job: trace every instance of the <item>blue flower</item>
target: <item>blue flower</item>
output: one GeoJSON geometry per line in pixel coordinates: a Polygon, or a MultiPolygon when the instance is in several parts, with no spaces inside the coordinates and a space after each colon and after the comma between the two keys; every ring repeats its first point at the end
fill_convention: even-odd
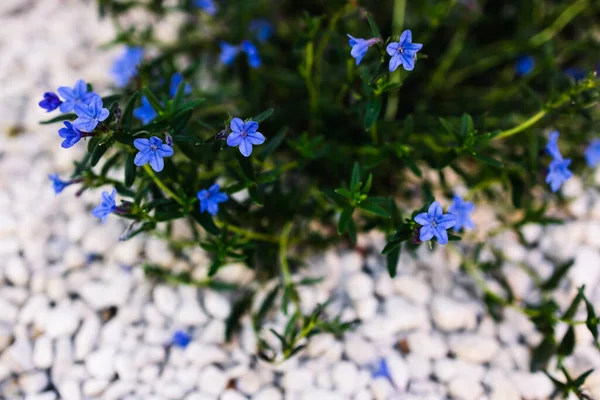
{"type": "Polygon", "coordinates": [[[590,144],[585,151],[585,156],[588,166],[592,167],[596,167],[600,162],[600,140],[596,139],[593,139],[590,144]]]}
{"type": "Polygon", "coordinates": [[[157,112],[153,109],[146,96],[142,96],[141,100],[142,106],[134,109],[133,114],[134,117],[142,121],[143,125],[146,125],[157,117],[157,112]]]}
{"type": "Polygon", "coordinates": [[[220,56],[220,60],[223,64],[228,65],[232,64],[239,51],[239,46],[235,46],[221,40],[220,44],[221,52],[220,56]]]}
{"type": "Polygon", "coordinates": [[[241,47],[243,51],[247,54],[249,66],[256,69],[261,66],[261,60],[257,49],[254,44],[247,40],[246,40],[241,43],[241,47]]]}
{"type": "Polygon", "coordinates": [[[376,368],[373,368],[372,371],[371,375],[373,379],[377,378],[378,377],[382,377],[387,379],[391,379],[391,376],[385,359],[381,358],[376,368]]]}
{"type": "Polygon", "coordinates": [[[260,42],[264,42],[268,40],[272,36],[273,28],[271,23],[266,20],[261,19],[259,20],[254,20],[250,23],[250,27],[249,29],[251,33],[255,35],[256,39],[260,42]]]}
{"type": "Polygon", "coordinates": [[[132,78],[136,76],[138,72],[138,68],[142,61],[144,56],[144,51],[142,47],[127,47],[122,55],[114,61],[111,71],[113,77],[116,85],[119,88],[125,87],[132,78]]]}
{"type": "MultiPolygon", "coordinates": [[[[172,75],[170,85],[170,96],[173,97],[175,96],[180,83],[183,79],[183,76],[178,72],[177,72],[172,75]]],[[[190,85],[186,83],[185,85],[184,92],[186,95],[190,94],[192,89],[190,85]]]]}
{"type": "Polygon", "coordinates": [[[78,129],[74,127],[72,123],[68,121],[63,121],[65,127],[60,129],[58,132],[60,137],[64,139],[61,145],[64,148],[69,148],[76,144],[82,137],[82,133],[78,129]]]}
{"type": "Polygon", "coordinates": [[[181,330],[177,330],[174,334],[172,338],[172,343],[173,345],[178,347],[185,348],[190,343],[191,339],[190,335],[185,332],[181,330]]]}
{"type": "Polygon", "coordinates": [[[76,103],[74,110],[78,117],[74,122],[73,125],[78,129],[85,132],[91,132],[97,127],[98,123],[107,119],[109,115],[109,110],[103,107],[102,99],[96,95],[91,100],[89,104],[76,103]]]}
{"type": "Polygon", "coordinates": [[[573,79],[576,82],[583,80],[586,76],[586,75],[585,71],[580,68],[574,67],[569,67],[564,70],[564,74],[569,77],[573,79]]]}
{"type": "Polygon", "coordinates": [[[105,222],[109,214],[117,210],[116,201],[116,189],[113,189],[112,194],[105,191],[102,192],[102,200],[101,204],[95,207],[92,211],[92,215],[97,218],[101,218],[103,223],[105,222]]]}
{"type": "Polygon", "coordinates": [[[67,181],[63,181],[59,178],[58,174],[54,173],[47,176],[52,181],[54,193],[57,194],[61,193],[64,189],[65,188],[73,183],[74,182],[67,181]]]}
{"type": "Polygon", "coordinates": [[[214,0],[195,0],[194,3],[195,6],[202,9],[210,15],[215,15],[217,11],[217,8],[214,2],[214,0]]]}
{"type": "Polygon", "coordinates": [[[161,139],[153,135],[150,139],[140,138],[134,140],[134,146],[140,151],[135,155],[134,164],[137,166],[142,166],[148,163],[154,171],[159,172],[163,170],[164,166],[164,162],[163,158],[172,156],[174,152],[171,147],[163,143],[161,139]]]}
{"type": "Polygon", "coordinates": [[[547,153],[553,157],[553,159],[562,159],[562,156],[559,150],[557,142],[559,136],[559,132],[557,131],[552,131],[549,135],[549,139],[545,149],[547,153]]]}
{"type": "Polygon", "coordinates": [[[76,104],[89,104],[90,102],[97,94],[93,92],[88,92],[88,87],[84,80],[78,80],[73,88],[65,87],[61,87],[57,89],[58,94],[65,100],[60,106],[60,111],[64,113],[70,112],[74,110],[76,104]]]}
{"type": "Polygon", "coordinates": [[[348,34],[347,35],[349,38],[349,45],[352,46],[351,52],[351,56],[356,59],[356,65],[359,65],[362,59],[368,50],[370,46],[380,41],[380,38],[372,38],[367,40],[360,38],[356,38],[348,34]]]}
{"type": "Polygon", "coordinates": [[[220,187],[218,184],[214,184],[207,190],[205,189],[198,191],[197,196],[200,202],[200,212],[203,213],[207,211],[213,216],[217,214],[219,208],[219,204],[228,200],[227,194],[220,192],[220,187]]]}
{"type": "Polygon", "coordinates": [[[399,42],[393,42],[389,44],[386,49],[387,53],[392,57],[389,64],[389,71],[392,72],[396,70],[401,64],[408,72],[414,69],[416,54],[424,45],[417,43],[412,43],[412,32],[409,30],[405,30],[401,36],[399,42]]]}
{"type": "Polygon", "coordinates": [[[556,158],[550,163],[549,167],[548,174],[546,178],[546,183],[550,184],[552,192],[556,192],[561,186],[565,181],[572,177],[572,172],[568,168],[571,163],[571,159],[556,158]]]}
{"type": "Polygon", "coordinates": [[[527,75],[533,71],[535,65],[535,61],[533,57],[529,55],[521,55],[517,60],[515,65],[515,69],[518,75],[523,76],[527,75]]]}
{"type": "Polygon", "coordinates": [[[54,111],[56,109],[62,104],[62,102],[55,93],[51,92],[47,92],[43,95],[44,99],[43,100],[39,102],[39,106],[44,109],[48,112],[54,111]]]}
{"type": "Polygon", "coordinates": [[[231,132],[227,138],[227,144],[232,147],[239,146],[240,151],[243,156],[248,157],[252,154],[252,145],[259,145],[265,142],[265,138],[261,133],[257,131],[259,124],[253,121],[249,121],[245,123],[239,118],[233,118],[230,124],[231,132]]]}
{"type": "Polygon", "coordinates": [[[453,203],[449,206],[448,212],[456,217],[456,223],[453,230],[458,231],[463,228],[470,230],[474,228],[474,224],[470,216],[470,215],[474,210],[474,206],[473,202],[465,201],[458,195],[454,195],[453,199],[453,203]]]}
{"type": "Polygon", "coordinates": [[[418,224],[422,225],[420,232],[420,241],[427,241],[435,237],[440,244],[444,245],[448,243],[448,235],[446,231],[456,225],[457,220],[456,216],[452,214],[444,214],[440,203],[436,201],[432,203],[427,212],[418,214],[414,219],[418,224]]]}

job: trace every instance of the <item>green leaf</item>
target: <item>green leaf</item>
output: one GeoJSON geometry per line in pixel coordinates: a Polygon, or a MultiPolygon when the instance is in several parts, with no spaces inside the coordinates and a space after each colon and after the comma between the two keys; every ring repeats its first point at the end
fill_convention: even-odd
{"type": "Polygon", "coordinates": [[[404,157],[403,160],[408,168],[418,177],[422,177],[422,173],[420,169],[413,160],[409,157],[404,157]]]}
{"type": "Polygon", "coordinates": [[[360,167],[359,165],[356,161],[353,166],[351,181],[350,187],[351,191],[354,191],[359,183],[361,174],[360,171],[360,167]]]}
{"type": "Polygon", "coordinates": [[[252,182],[256,182],[256,178],[254,170],[251,162],[249,158],[244,156],[240,154],[242,153],[237,152],[236,157],[239,164],[242,172],[248,181],[252,182]]]}
{"type": "Polygon", "coordinates": [[[553,290],[557,288],[560,282],[566,275],[569,270],[574,264],[574,259],[572,259],[558,266],[550,277],[544,282],[540,285],[540,289],[544,291],[548,291],[553,290]]]}
{"type": "Polygon", "coordinates": [[[177,118],[182,116],[184,114],[194,109],[204,102],[206,100],[203,98],[199,98],[186,103],[182,106],[182,107],[178,109],[173,117],[173,118],[177,118]]]}
{"type": "Polygon", "coordinates": [[[268,140],[266,142],[261,148],[258,158],[262,161],[266,160],[280,145],[283,141],[285,137],[287,132],[287,128],[282,128],[277,134],[268,140]]]}
{"type": "Polygon", "coordinates": [[[238,300],[234,302],[231,313],[227,319],[225,323],[225,338],[227,342],[231,341],[234,335],[241,327],[241,319],[244,314],[249,310],[251,305],[253,296],[253,292],[248,291],[242,295],[238,300]]]}
{"type": "Polygon", "coordinates": [[[194,219],[197,222],[209,233],[217,236],[220,232],[219,228],[215,225],[213,219],[209,214],[205,213],[200,213],[198,209],[194,209],[191,213],[191,215],[194,219]]]}
{"type": "Polygon", "coordinates": [[[460,137],[464,139],[465,138],[472,132],[473,132],[473,123],[472,118],[466,113],[462,115],[461,124],[459,132],[460,137]]]}
{"type": "Polygon", "coordinates": [[[175,107],[176,111],[183,102],[185,94],[185,88],[187,84],[183,78],[176,89],[176,93],[173,99],[173,106],[175,107]]]}
{"type": "Polygon", "coordinates": [[[367,179],[367,181],[361,190],[361,193],[364,195],[368,194],[371,188],[373,179],[373,176],[370,172],[367,179]]]}
{"type": "Polygon", "coordinates": [[[353,198],[353,194],[347,189],[343,188],[338,188],[334,190],[334,192],[349,199],[351,199],[353,198]]]}
{"type": "Polygon", "coordinates": [[[262,112],[258,115],[250,119],[251,120],[255,122],[260,123],[267,119],[274,113],[274,109],[272,108],[270,108],[262,112]]]}
{"type": "Polygon", "coordinates": [[[362,200],[358,205],[358,207],[365,210],[384,218],[391,218],[391,216],[386,210],[379,206],[367,200],[362,200]]]}
{"type": "Polygon", "coordinates": [[[585,296],[584,298],[586,305],[587,314],[586,325],[588,329],[591,333],[596,343],[598,340],[598,322],[593,305],[589,301],[585,296]]]}
{"type": "Polygon", "coordinates": [[[381,254],[385,255],[386,254],[390,252],[400,246],[403,240],[393,239],[386,243],[386,244],[381,254]]]}
{"type": "Polygon", "coordinates": [[[121,156],[121,155],[122,154],[117,152],[106,161],[103,165],[100,174],[102,176],[106,176],[110,169],[114,166],[121,156]]]}
{"type": "Polygon", "coordinates": [[[125,186],[130,187],[131,187],[134,182],[136,175],[136,165],[134,164],[135,154],[136,153],[129,153],[126,160],[125,165],[125,186]]]}
{"type": "Polygon", "coordinates": [[[400,82],[395,82],[391,83],[388,83],[383,86],[381,91],[384,93],[387,92],[399,89],[402,85],[402,83],[400,82]]]}
{"type": "Polygon", "coordinates": [[[237,285],[230,283],[220,281],[212,280],[207,284],[207,287],[217,291],[223,291],[236,290],[240,288],[237,285]]]}
{"type": "Polygon", "coordinates": [[[158,99],[152,92],[149,88],[145,87],[144,86],[143,91],[143,92],[148,101],[154,110],[158,112],[163,111],[164,111],[164,107],[158,99]]]}
{"type": "Polygon", "coordinates": [[[263,301],[257,313],[253,319],[254,329],[258,331],[263,324],[263,322],[268,312],[272,307],[279,292],[281,286],[276,285],[267,295],[263,301]]]}
{"type": "Polygon", "coordinates": [[[400,245],[386,254],[386,263],[388,272],[390,277],[393,278],[396,276],[398,263],[400,255],[401,249],[400,245]]]}
{"type": "Polygon", "coordinates": [[[382,107],[382,101],[381,96],[376,96],[376,95],[369,98],[365,115],[364,122],[364,128],[367,130],[371,129],[377,120],[381,111],[382,107]]]}
{"type": "Polygon", "coordinates": [[[352,244],[355,245],[356,245],[357,239],[357,235],[356,226],[353,220],[351,218],[348,224],[348,234],[352,244]]]}
{"type": "Polygon", "coordinates": [[[484,155],[480,153],[476,153],[475,151],[470,151],[471,155],[480,161],[487,164],[495,167],[500,168],[504,165],[499,161],[491,157],[484,155]]]}
{"type": "Polygon", "coordinates": [[[573,300],[572,301],[569,307],[565,312],[562,317],[563,319],[568,320],[572,319],[575,315],[580,304],[583,299],[584,296],[583,291],[585,286],[581,286],[583,287],[580,287],[577,294],[573,300]]]}
{"type": "Polygon", "coordinates": [[[373,18],[372,14],[368,12],[366,12],[366,17],[372,31],[373,36],[380,38],[382,38],[382,36],[376,23],[373,18]]]}
{"type": "Polygon", "coordinates": [[[408,137],[408,136],[412,135],[414,131],[414,120],[412,116],[413,115],[409,115],[405,118],[404,123],[404,125],[403,130],[402,137],[405,141],[408,137]]]}
{"type": "Polygon", "coordinates": [[[350,206],[346,206],[348,207],[344,208],[340,216],[338,223],[338,234],[343,234],[347,229],[348,225],[352,218],[352,215],[354,211],[354,208],[350,206]]]}
{"type": "Polygon", "coordinates": [[[133,113],[135,105],[139,96],[139,92],[137,90],[129,99],[127,103],[123,112],[121,120],[121,124],[126,133],[130,132],[133,119],[133,113]]]}
{"type": "Polygon", "coordinates": [[[38,122],[43,125],[66,121],[72,121],[76,119],[77,115],[73,113],[69,113],[67,114],[63,114],[48,120],[42,121],[38,122]]]}
{"type": "Polygon", "coordinates": [[[586,379],[594,370],[595,369],[591,369],[589,370],[588,370],[583,373],[573,381],[573,386],[577,388],[578,388],[584,384],[586,379]]]}
{"type": "Polygon", "coordinates": [[[93,167],[97,164],[100,159],[112,145],[114,142],[114,140],[109,140],[105,142],[100,142],[94,149],[91,155],[90,164],[93,167]]]}
{"type": "Polygon", "coordinates": [[[447,120],[441,117],[439,117],[439,120],[442,125],[447,132],[455,136],[456,134],[455,127],[447,120]]]}
{"type": "Polygon", "coordinates": [[[550,359],[555,353],[555,346],[554,339],[550,336],[546,336],[540,344],[533,350],[530,364],[530,368],[532,372],[545,369],[546,366],[550,359]]]}
{"type": "Polygon", "coordinates": [[[557,349],[557,355],[562,356],[567,356],[571,355],[574,349],[575,343],[575,334],[573,325],[569,327],[557,349]]]}

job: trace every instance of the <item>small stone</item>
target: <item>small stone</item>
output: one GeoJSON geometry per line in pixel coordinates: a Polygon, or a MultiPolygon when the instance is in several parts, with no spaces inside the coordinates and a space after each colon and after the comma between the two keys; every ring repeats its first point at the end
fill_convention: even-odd
{"type": "Polygon", "coordinates": [[[390,297],[385,304],[385,311],[386,317],[390,322],[395,332],[412,330],[426,327],[429,322],[429,318],[424,308],[414,305],[399,297],[390,297]]]}
{"type": "Polygon", "coordinates": [[[314,387],[314,373],[306,368],[300,367],[295,369],[288,371],[283,378],[282,385],[286,392],[302,391],[306,391],[309,389],[314,387]]]}
{"type": "Polygon", "coordinates": [[[97,339],[100,332],[100,328],[101,324],[99,318],[95,316],[90,316],[84,320],[81,328],[77,334],[74,341],[75,349],[75,360],[83,360],[89,353],[92,349],[97,339]]]}
{"type": "Polygon", "coordinates": [[[348,395],[352,394],[356,388],[356,383],[358,372],[356,365],[350,362],[346,361],[342,361],[333,366],[331,376],[332,374],[332,380],[337,390],[343,394],[348,395]]]}
{"type": "Polygon", "coordinates": [[[378,301],[374,296],[370,296],[357,301],[356,300],[355,307],[357,317],[363,321],[367,321],[372,320],[375,316],[377,312],[378,306],[378,301]]]}
{"type": "Polygon", "coordinates": [[[543,230],[541,225],[532,223],[528,223],[521,227],[521,232],[527,244],[532,244],[537,243],[541,235],[543,230]]]}
{"type": "Polygon", "coordinates": [[[332,334],[326,333],[322,333],[314,336],[308,341],[307,346],[307,352],[310,357],[315,358],[319,357],[328,351],[336,340],[332,334]]]}
{"type": "Polygon", "coordinates": [[[53,344],[51,339],[47,335],[43,335],[36,339],[33,350],[33,362],[36,368],[43,369],[50,368],[53,362],[53,344]]]}
{"type": "Polygon", "coordinates": [[[210,395],[204,393],[198,392],[192,392],[187,395],[184,399],[185,400],[217,400],[216,396],[210,395]]]}
{"type": "Polygon", "coordinates": [[[375,347],[369,342],[356,335],[347,335],[344,341],[344,350],[348,359],[360,366],[367,366],[375,363],[378,359],[375,347]]]}
{"type": "Polygon", "coordinates": [[[394,392],[395,390],[389,380],[385,378],[381,377],[376,377],[371,383],[371,389],[373,396],[375,400],[385,400],[389,398],[390,394],[394,392]]]}
{"type": "Polygon", "coordinates": [[[51,373],[53,382],[58,382],[64,379],[66,375],[72,373],[73,363],[73,348],[72,339],[69,337],[62,337],[55,340],[55,352],[54,361],[51,369],[51,373]]]}
{"type": "Polygon", "coordinates": [[[10,302],[0,297],[0,322],[5,322],[10,325],[14,325],[18,315],[18,308],[10,302]]]}
{"type": "Polygon", "coordinates": [[[348,278],[346,285],[346,289],[349,297],[353,300],[358,300],[363,299],[372,295],[374,290],[374,283],[370,276],[362,272],[357,272],[348,278]]]}
{"type": "Polygon", "coordinates": [[[203,369],[200,375],[198,383],[198,387],[204,392],[215,395],[219,395],[225,388],[227,384],[228,379],[225,373],[220,369],[216,367],[211,365],[203,369]]]}
{"type": "Polygon", "coordinates": [[[133,360],[130,354],[125,354],[121,353],[116,355],[114,362],[114,367],[116,372],[119,376],[119,380],[124,381],[134,381],[137,377],[137,371],[134,367],[133,360]]]}
{"type": "Polygon", "coordinates": [[[82,400],[82,390],[79,382],[72,380],[64,380],[59,383],[57,388],[62,400],[82,400]]]}
{"type": "Polygon", "coordinates": [[[251,396],[257,393],[260,389],[261,385],[261,381],[260,377],[258,373],[253,371],[248,371],[237,379],[236,383],[239,390],[247,395],[251,396]]]}
{"type": "Polygon", "coordinates": [[[26,371],[30,370],[34,368],[32,354],[32,347],[30,341],[23,337],[17,337],[11,346],[7,348],[3,354],[9,360],[13,367],[14,372],[19,372],[26,371]]]}
{"type": "Polygon", "coordinates": [[[422,305],[428,303],[431,297],[431,289],[429,285],[421,280],[413,276],[397,276],[393,282],[395,292],[407,298],[414,303],[422,305]]]}
{"type": "Polygon", "coordinates": [[[467,376],[475,380],[482,379],[485,372],[485,368],[482,365],[469,363],[465,361],[456,359],[451,359],[443,358],[445,359],[436,360],[433,365],[434,375],[440,382],[448,382],[455,377],[463,376],[467,376]]]}
{"type": "Polygon", "coordinates": [[[179,307],[175,313],[174,320],[179,323],[185,325],[197,326],[205,324],[208,320],[208,317],[196,301],[186,301],[179,307]]]}
{"type": "Polygon", "coordinates": [[[580,246],[576,255],[574,265],[569,270],[568,275],[570,278],[573,286],[578,287],[584,284],[586,285],[586,293],[591,293],[591,289],[587,288],[595,288],[600,277],[600,271],[597,267],[600,263],[600,255],[597,250],[587,246],[580,246]]]}
{"type": "Polygon", "coordinates": [[[7,325],[3,324],[0,324],[0,353],[9,345],[12,339],[13,335],[12,329],[7,325]]]}
{"type": "Polygon", "coordinates": [[[88,397],[97,397],[102,394],[109,384],[109,380],[103,379],[89,379],[84,382],[83,387],[83,394],[88,397]]]}
{"type": "Polygon", "coordinates": [[[141,368],[139,375],[139,380],[146,383],[150,384],[154,383],[157,379],[160,373],[160,369],[158,365],[147,365],[141,368]]]}
{"type": "Polygon", "coordinates": [[[393,383],[397,390],[401,391],[405,391],[408,384],[409,378],[409,373],[407,365],[405,361],[399,356],[394,354],[390,354],[386,359],[392,383],[393,383]]]}
{"type": "Polygon", "coordinates": [[[280,390],[272,386],[269,386],[265,387],[258,393],[252,398],[255,400],[281,400],[284,398],[283,397],[280,390]]]}
{"type": "Polygon", "coordinates": [[[103,400],[119,400],[130,394],[134,392],[136,386],[132,383],[126,382],[120,381],[122,380],[118,380],[111,383],[103,393],[103,400]]]}
{"type": "Polygon", "coordinates": [[[345,271],[352,272],[359,272],[362,268],[364,263],[364,259],[362,255],[355,251],[351,251],[353,252],[348,252],[344,254],[340,257],[340,264],[345,271]]]}
{"type": "Polygon", "coordinates": [[[220,400],[247,400],[247,397],[236,391],[231,389],[228,389],[221,395],[220,400]]]}
{"type": "Polygon", "coordinates": [[[457,377],[450,381],[448,387],[449,393],[458,400],[476,400],[480,399],[483,394],[483,388],[479,382],[469,377],[457,377]]]}
{"type": "Polygon", "coordinates": [[[409,354],[406,358],[406,363],[407,363],[410,376],[411,380],[424,380],[428,379],[432,372],[432,368],[431,361],[425,357],[414,354],[409,354]]]}
{"type": "Polygon", "coordinates": [[[112,378],[115,372],[114,365],[114,358],[116,351],[116,349],[112,347],[105,347],[89,354],[85,360],[86,367],[91,376],[98,378],[103,378],[108,379],[112,378]]]}
{"type": "Polygon", "coordinates": [[[230,315],[231,309],[231,304],[224,296],[217,292],[209,290],[207,290],[204,295],[204,306],[206,310],[209,314],[215,318],[222,320],[226,319],[230,315]]]}
{"type": "Polygon", "coordinates": [[[226,328],[224,322],[220,320],[213,320],[207,324],[202,332],[201,341],[208,344],[212,343],[215,344],[220,344],[224,343],[225,333],[226,328]]]}
{"type": "Polygon", "coordinates": [[[416,332],[411,334],[407,337],[407,341],[411,354],[417,354],[430,359],[438,359],[443,358],[447,355],[449,350],[447,345],[443,336],[435,333],[416,332]]]}
{"type": "Polygon", "coordinates": [[[53,392],[47,391],[49,392],[45,392],[38,394],[32,394],[25,397],[24,400],[54,400],[58,399],[56,393],[52,391],[53,392]]]}
{"type": "Polygon", "coordinates": [[[19,376],[19,384],[21,388],[25,394],[33,394],[41,392],[47,386],[49,382],[47,374],[44,372],[38,371],[40,372],[34,372],[23,374],[19,376]]]}
{"type": "Polygon", "coordinates": [[[461,329],[474,329],[477,324],[477,317],[475,309],[470,304],[459,302],[451,298],[443,296],[434,296],[431,305],[431,311],[433,319],[437,327],[445,332],[449,332],[461,329]]]}
{"type": "Polygon", "coordinates": [[[170,318],[175,312],[179,303],[179,299],[177,294],[175,290],[169,286],[163,285],[159,285],[154,288],[153,293],[153,299],[154,303],[159,311],[164,315],[170,318]]]}
{"type": "Polygon", "coordinates": [[[460,358],[473,363],[482,363],[489,362],[496,354],[499,350],[499,345],[495,338],[488,337],[472,334],[458,334],[450,337],[449,342],[450,350],[460,358]]]}
{"type": "Polygon", "coordinates": [[[46,320],[45,332],[50,338],[54,338],[70,336],[76,331],[79,325],[79,318],[75,309],[67,305],[62,305],[50,310],[46,320]]]}
{"type": "Polygon", "coordinates": [[[24,286],[28,284],[29,278],[29,270],[26,265],[22,258],[18,257],[13,257],[8,260],[4,268],[4,272],[5,276],[13,285],[18,286],[24,286]]]}
{"type": "Polygon", "coordinates": [[[498,369],[492,368],[486,376],[484,383],[490,387],[490,400],[520,400],[521,398],[519,392],[513,382],[510,381],[504,371],[498,369]]]}
{"type": "MultiPolygon", "coordinates": [[[[158,386],[157,394],[159,394],[162,398],[174,400],[179,400],[183,398],[185,394],[185,391],[182,386],[177,383],[165,383],[158,386]]],[[[167,379],[164,373],[163,371],[163,378],[167,379]]]]}
{"type": "Polygon", "coordinates": [[[385,298],[389,297],[393,294],[394,290],[394,285],[392,280],[387,273],[381,273],[377,279],[375,285],[375,294],[381,297],[385,298]]]}
{"type": "Polygon", "coordinates": [[[228,356],[226,352],[217,346],[199,343],[197,342],[192,342],[185,348],[184,352],[185,358],[190,362],[197,366],[203,366],[215,363],[224,363],[228,360],[228,356]]]}
{"type": "Polygon", "coordinates": [[[524,400],[529,400],[546,399],[552,394],[554,387],[551,381],[547,376],[540,372],[535,373],[523,372],[518,371],[510,373],[509,378],[515,385],[524,400]]]}

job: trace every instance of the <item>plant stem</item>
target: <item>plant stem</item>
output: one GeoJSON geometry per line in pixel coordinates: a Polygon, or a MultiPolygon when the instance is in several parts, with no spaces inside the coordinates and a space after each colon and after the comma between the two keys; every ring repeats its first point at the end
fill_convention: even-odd
{"type": "Polygon", "coordinates": [[[265,242],[276,243],[280,243],[280,238],[276,236],[272,235],[264,234],[252,231],[234,225],[223,223],[215,220],[215,224],[220,228],[226,227],[230,231],[241,235],[246,238],[265,242]]]}
{"type": "Polygon", "coordinates": [[[542,110],[527,120],[523,122],[515,127],[511,129],[503,131],[493,138],[496,140],[508,137],[520,132],[528,128],[533,125],[541,119],[547,114],[547,110],[542,110]]]}
{"type": "MultiPolygon", "coordinates": [[[[401,34],[403,28],[406,4],[406,0],[395,0],[394,2],[392,26],[392,32],[396,32],[397,34],[401,34]]],[[[397,112],[399,101],[399,90],[395,90],[388,97],[388,101],[385,114],[385,120],[393,120],[397,112]]],[[[400,71],[394,74],[390,74],[390,83],[401,83],[402,79],[401,73],[400,71]]]]}
{"type": "Polygon", "coordinates": [[[292,283],[291,273],[290,272],[287,257],[287,252],[289,241],[289,237],[292,227],[292,222],[288,222],[283,228],[279,242],[279,261],[284,281],[285,286],[286,286],[292,283]]]}
{"type": "Polygon", "coordinates": [[[169,189],[155,173],[148,164],[145,164],[144,167],[145,172],[150,176],[154,183],[170,197],[181,205],[185,207],[185,202],[180,198],[170,189],[169,189]]]}

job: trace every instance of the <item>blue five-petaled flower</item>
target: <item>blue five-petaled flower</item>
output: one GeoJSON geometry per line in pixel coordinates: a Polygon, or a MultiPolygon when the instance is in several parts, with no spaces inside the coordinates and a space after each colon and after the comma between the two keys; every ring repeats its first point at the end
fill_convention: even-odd
{"type": "Polygon", "coordinates": [[[141,100],[142,106],[134,109],[133,114],[134,117],[142,121],[143,125],[146,125],[157,117],[157,112],[153,108],[146,96],[142,96],[141,100]]]}
{"type": "Polygon", "coordinates": [[[349,38],[349,45],[352,47],[351,52],[351,56],[356,59],[356,65],[359,65],[367,51],[368,51],[369,47],[380,41],[380,38],[374,38],[368,39],[356,38],[348,34],[347,35],[349,38]]]}
{"type": "Polygon", "coordinates": [[[592,167],[596,167],[600,162],[600,139],[593,139],[585,151],[585,158],[588,166],[592,167]]]}
{"type": "Polygon", "coordinates": [[[220,60],[223,64],[227,65],[231,65],[234,61],[240,50],[246,53],[248,58],[248,62],[249,66],[253,68],[257,68],[261,66],[262,62],[257,49],[255,45],[251,42],[245,39],[239,46],[231,45],[230,43],[223,41],[220,42],[221,53],[220,54],[220,60]]]}
{"type": "Polygon", "coordinates": [[[440,244],[444,245],[448,243],[448,237],[447,230],[455,226],[457,219],[455,215],[451,214],[444,214],[440,203],[436,201],[432,203],[427,212],[418,214],[414,219],[418,224],[422,225],[420,232],[420,241],[427,241],[435,237],[440,244]]]}
{"type": "Polygon", "coordinates": [[[228,200],[227,194],[220,192],[220,186],[217,184],[213,184],[208,190],[204,189],[198,191],[197,196],[200,202],[200,212],[203,213],[207,211],[209,214],[214,215],[218,214],[219,204],[228,200]]]}
{"type": "Polygon", "coordinates": [[[546,179],[546,183],[550,184],[552,192],[558,191],[564,182],[572,177],[572,173],[568,168],[571,163],[571,159],[564,159],[559,150],[557,142],[559,135],[558,131],[554,131],[549,134],[549,139],[546,150],[553,158],[549,166],[548,173],[546,179]]]}
{"type": "Polygon", "coordinates": [[[234,61],[235,58],[239,52],[239,46],[236,46],[224,41],[221,41],[220,44],[221,51],[220,56],[220,60],[223,64],[227,65],[231,65],[234,61]]]}
{"type": "Polygon", "coordinates": [[[449,206],[448,212],[456,217],[456,223],[454,227],[454,231],[458,231],[463,228],[470,230],[474,228],[474,224],[472,220],[470,215],[474,210],[474,206],[473,202],[468,201],[464,201],[460,196],[454,195],[453,199],[453,203],[449,206]]]}
{"type": "Polygon", "coordinates": [[[271,37],[273,29],[272,24],[266,20],[261,19],[257,20],[253,20],[250,24],[249,31],[255,35],[256,39],[260,42],[265,42],[271,37]]]}
{"type": "Polygon", "coordinates": [[[60,111],[64,113],[70,112],[74,110],[77,104],[87,105],[97,94],[93,92],[88,92],[88,87],[84,80],[78,80],[73,88],[65,87],[59,87],[57,90],[58,94],[65,100],[60,105],[60,111]]]}
{"type": "Polygon", "coordinates": [[[191,339],[190,335],[182,330],[177,330],[174,334],[172,338],[172,343],[173,345],[181,348],[185,348],[190,343],[191,339]]]}
{"type": "Polygon", "coordinates": [[[65,127],[60,129],[58,132],[60,137],[64,139],[61,145],[64,148],[69,148],[76,144],[80,140],[82,136],[81,131],[74,127],[72,123],[68,121],[63,121],[65,127]]]}
{"type": "Polygon", "coordinates": [[[144,50],[140,47],[127,47],[122,55],[115,60],[111,70],[116,86],[120,88],[125,87],[133,77],[137,75],[139,66],[143,59],[144,55],[144,50]]]}
{"type": "Polygon", "coordinates": [[[137,166],[142,166],[148,163],[154,171],[159,172],[163,170],[164,166],[164,162],[163,158],[172,156],[174,152],[172,148],[166,144],[163,144],[162,140],[156,136],[152,136],[150,139],[140,138],[134,140],[134,146],[139,150],[134,159],[134,164],[137,166]]]}
{"type": "Polygon", "coordinates": [[[92,132],[99,123],[107,119],[109,115],[109,110],[103,107],[102,99],[99,96],[95,95],[91,100],[89,104],[77,103],[75,105],[75,112],[78,117],[72,124],[78,129],[85,132],[92,132]]]}
{"type": "Polygon", "coordinates": [[[56,109],[62,104],[62,102],[56,94],[52,92],[47,92],[43,94],[44,99],[38,103],[40,107],[44,109],[48,112],[54,111],[56,109]]]}
{"type": "Polygon", "coordinates": [[[103,223],[105,222],[109,214],[117,210],[116,201],[116,189],[113,189],[112,194],[105,191],[102,192],[102,200],[101,204],[95,207],[92,211],[92,215],[97,218],[101,218],[103,223]]]}
{"type": "Polygon", "coordinates": [[[246,40],[241,43],[241,47],[243,51],[247,54],[248,62],[249,66],[256,69],[261,66],[261,59],[258,53],[258,49],[256,47],[251,41],[246,40]]]}
{"type": "Polygon", "coordinates": [[[535,63],[534,58],[530,55],[521,55],[517,60],[515,66],[516,73],[520,76],[524,76],[529,74],[534,69],[535,63]]]}
{"type": "Polygon", "coordinates": [[[401,64],[408,71],[413,70],[417,53],[424,45],[417,43],[412,43],[412,32],[409,30],[405,30],[402,34],[399,41],[388,44],[386,51],[391,57],[389,65],[389,71],[393,73],[401,64]]]}
{"type": "MultiPolygon", "coordinates": [[[[172,98],[175,97],[178,88],[180,84],[183,80],[183,76],[178,72],[177,72],[172,75],[170,85],[170,95],[172,98]]],[[[186,83],[184,89],[184,94],[188,95],[189,94],[191,93],[192,89],[190,85],[186,83]]]]}
{"type": "Polygon", "coordinates": [[[73,183],[73,182],[68,181],[64,181],[59,178],[58,174],[54,173],[47,176],[52,181],[54,193],[57,194],[61,193],[64,189],[65,188],[73,183]]]}
{"type": "Polygon", "coordinates": [[[233,118],[230,124],[231,132],[227,138],[227,144],[232,147],[239,146],[240,151],[243,156],[248,157],[252,154],[252,145],[259,145],[265,142],[265,137],[259,132],[257,132],[259,125],[253,121],[249,121],[245,123],[239,118],[233,118]]]}
{"type": "Polygon", "coordinates": [[[207,14],[212,15],[216,14],[217,10],[217,8],[214,2],[214,0],[195,0],[194,3],[195,6],[204,10],[207,14]]]}

